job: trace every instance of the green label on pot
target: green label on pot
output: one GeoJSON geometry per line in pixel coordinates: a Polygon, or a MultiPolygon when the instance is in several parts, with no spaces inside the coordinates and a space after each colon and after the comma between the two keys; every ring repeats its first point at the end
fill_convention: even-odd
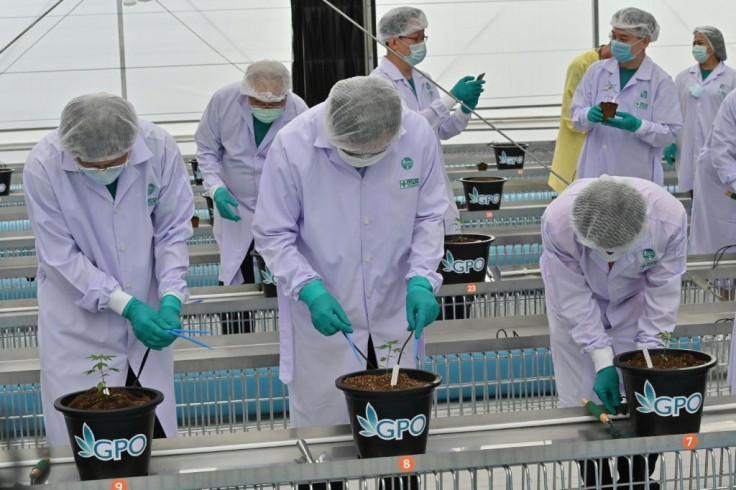
{"type": "Polygon", "coordinates": [[[479,272],[485,269],[485,260],[482,256],[474,259],[467,259],[455,260],[453,255],[450,250],[447,250],[445,257],[442,261],[443,269],[444,272],[452,272],[462,274],[470,273],[475,271],[479,272]]]}
{"type": "Polygon", "coordinates": [[[470,203],[482,205],[497,204],[501,201],[501,196],[499,193],[493,194],[480,194],[475,186],[472,191],[468,196],[468,200],[470,203]]]}
{"type": "Polygon", "coordinates": [[[378,437],[384,440],[402,440],[405,434],[407,433],[415,437],[421,435],[424,431],[427,425],[425,415],[421,414],[417,415],[411,419],[378,419],[377,413],[369,402],[366,406],[366,417],[357,416],[359,422],[363,430],[359,434],[364,437],[378,437]]]}
{"type": "Polygon", "coordinates": [[[678,417],[683,409],[692,414],[697,413],[702,404],[702,393],[694,393],[688,396],[674,396],[676,397],[663,396],[657,397],[654,389],[649,380],[645,380],[644,394],[635,392],[636,399],[641,406],[636,408],[638,412],[645,413],[655,413],[660,416],[665,417],[678,417]]]}
{"type": "Polygon", "coordinates": [[[122,438],[113,440],[105,439],[95,439],[93,432],[85,422],[83,425],[83,439],[75,435],[75,439],[81,451],[77,452],[79,456],[85,458],[96,458],[102,461],[106,461],[113,460],[117,461],[121,459],[122,453],[127,452],[132,456],[136,457],[143,453],[147,445],[147,437],[143,434],[138,434],[129,439],[122,438]]]}

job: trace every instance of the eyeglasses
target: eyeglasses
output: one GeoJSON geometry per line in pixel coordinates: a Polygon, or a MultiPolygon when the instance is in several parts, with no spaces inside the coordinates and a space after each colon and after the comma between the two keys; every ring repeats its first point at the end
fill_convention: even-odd
{"type": "Polygon", "coordinates": [[[108,163],[96,164],[84,163],[83,164],[79,158],[75,158],[74,163],[78,170],[96,170],[100,172],[104,172],[108,170],[112,170],[119,169],[126,167],[129,163],[129,153],[124,155],[125,159],[121,164],[116,162],[122,158],[122,156],[108,163]]]}
{"type": "Polygon", "coordinates": [[[266,109],[281,108],[285,107],[286,103],[286,98],[280,101],[276,102],[265,102],[257,99],[253,97],[249,97],[249,102],[251,106],[266,109]]]}
{"type": "Polygon", "coordinates": [[[414,41],[417,44],[428,41],[428,36],[424,35],[426,36],[417,37],[403,36],[398,36],[399,38],[410,39],[414,41]]]}

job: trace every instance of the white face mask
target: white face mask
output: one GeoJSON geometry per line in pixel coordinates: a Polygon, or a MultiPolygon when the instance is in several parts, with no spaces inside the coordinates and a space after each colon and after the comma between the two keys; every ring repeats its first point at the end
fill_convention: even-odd
{"type": "Polygon", "coordinates": [[[75,162],[76,167],[79,170],[96,183],[103,185],[109,185],[117,179],[129,162],[127,160],[124,164],[109,168],[105,170],[102,170],[87,168],[81,166],[75,162]]]}
{"type": "Polygon", "coordinates": [[[388,148],[378,153],[362,155],[350,155],[341,149],[338,148],[338,152],[341,158],[348,164],[356,168],[366,167],[374,164],[383,159],[388,150],[388,148]]]}
{"type": "Polygon", "coordinates": [[[610,253],[604,250],[593,248],[593,251],[601,257],[604,261],[609,262],[614,262],[622,257],[628,253],[628,250],[615,252],[610,253]]]}

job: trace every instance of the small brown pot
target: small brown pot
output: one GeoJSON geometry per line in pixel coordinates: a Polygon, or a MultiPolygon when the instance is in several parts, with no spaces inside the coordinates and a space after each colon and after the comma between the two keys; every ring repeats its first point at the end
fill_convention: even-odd
{"type": "Polygon", "coordinates": [[[613,118],[616,116],[616,112],[618,104],[614,102],[602,102],[599,104],[602,109],[603,113],[603,122],[608,121],[609,118],[613,118]]]}
{"type": "Polygon", "coordinates": [[[488,167],[488,164],[484,162],[481,162],[477,164],[477,169],[480,171],[486,171],[488,167]]]}
{"type": "Polygon", "coordinates": [[[195,215],[191,218],[191,223],[193,228],[197,228],[199,224],[199,217],[195,215]]]}

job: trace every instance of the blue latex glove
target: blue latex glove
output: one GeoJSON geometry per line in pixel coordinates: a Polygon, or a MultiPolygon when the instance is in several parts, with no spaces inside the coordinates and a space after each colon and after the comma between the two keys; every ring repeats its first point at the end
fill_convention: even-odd
{"type": "Polygon", "coordinates": [[[326,336],[330,336],[340,331],[351,333],[353,332],[350,322],[337,300],[325,289],[321,280],[313,280],[304,286],[299,293],[299,298],[306,303],[310,311],[313,325],[319,332],[326,336]]]}
{"type": "Polygon", "coordinates": [[[157,350],[167,347],[177,338],[165,331],[170,328],[164,320],[160,317],[158,313],[146,304],[133,297],[126,305],[123,311],[122,316],[129,320],[135,335],[143,344],[152,349],[157,350]]]}
{"type": "Polygon", "coordinates": [[[610,118],[605,122],[602,123],[602,124],[624,130],[632,132],[632,133],[638,130],[642,123],[642,120],[636,117],[629,113],[625,112],[620,112],[616,111],[616,118],[610,118]]]}
{"type": "Polygon", "coordinates": [[[477,105],[477,100],[483,91],[482,85],[485,83],[485,80],[475,80],[475,77],[469,76],[465,76],[457,82],[450,92],[453,96],[460,100],[464,103],[468,105],[474,100],[477,105]]]}
{"type": "Polygon", "coordinates": [[[589,110],[586,116],[589,121],[595,123],[601,123],[604,117],[602,108],[598,105],[593,105],[589,110]]]}
{"type": "Polygon", "coordinates": [[[169,329],[181,329],[182,325],[180,319],[181,301],[176,297],[167,293],[160,301],[160,305],[158,313],[160,317],[166,324],[169,329]]]}
{"type": "Polygon", "coordinates": [[[408,326],[407,330],[415,332],[415,338],[419,338],[422,334],[423,329],[434,321],[440,312],[440,308],[436,298],[434,295],[431,283],[424,277],[417,276],[410,279],[407,285],[407,291],[406,306],[408,326]]]}
{"type": "Polygon", "coordinates": [[[614,366],[609,366],[598,371],[593,388],[595,392],[605,407],[608,413],[613,414],[617,414],[617,408],[621,403],[621,397],[619,389],[619,378],[617,370],[614,366]]]}
{"type": "Polygon", "coordinates": [[[238,207],[238,203],[224,187],[219,187],[214,195],[213,199],[221,216],[226,219],[231,220],[236,222],[241,220],[241,217],[236,214],[230,207],[231,206],[236,208],[238,207]]]}
{"type": "Polygon", "coordinates": [[[664,149],[663,155],[668,165],[672,166],[675,164],[676,158],[677,146],[673,143],[664,149]]]}

